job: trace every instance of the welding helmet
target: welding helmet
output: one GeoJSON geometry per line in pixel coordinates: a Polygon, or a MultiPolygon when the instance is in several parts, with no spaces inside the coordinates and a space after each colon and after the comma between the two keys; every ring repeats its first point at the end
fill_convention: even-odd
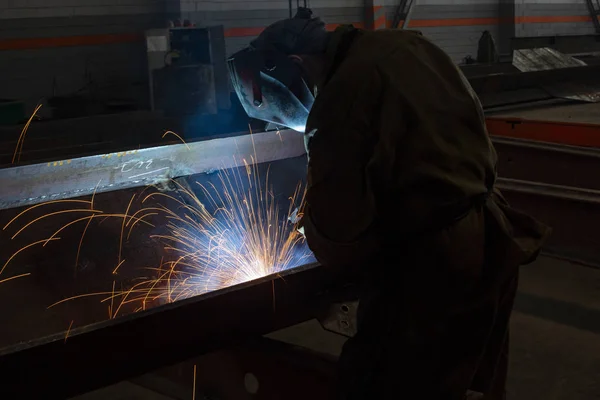
{"type": "Polygon", "coordinates": [[[271,25],[248,47],[236,53],[228,59],[228,64],[233,87],[245,111],[250,117],[293,129],[300,132],[304,132],[308,116],[314,101],[314,96],[305,81],[301,67],[288,57],[292,54],[308,54],[325,50],[311,40],[321,34],[326,35],[325,26],[318,18],[312,18],[310,10],[302,8],[295,17],[271,25]]]}

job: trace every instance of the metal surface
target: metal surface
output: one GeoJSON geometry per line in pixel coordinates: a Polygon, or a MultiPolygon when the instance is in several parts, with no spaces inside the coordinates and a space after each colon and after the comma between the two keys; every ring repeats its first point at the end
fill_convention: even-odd
{"type": "Polygon", "coordinates": [[[0,373],[2,377],[1,398],[44,398],[49,399],[66,398],[146,373],[231,345],[254,335],[261,335],[314,318],[320,308],[329,302],[327,289],[332,286],[326,270],[314,264],[283,273],[281,277],[270,277],[125,317],[73,330],[65,341],[65,333],[0,350],[0,373]]]}
{"type": "MultiPolygon", "coordinates": [[[[101,192],[141,186],[163,182],[173,178],[243,165],[244,161],[260,163],[301,156],[306,154],[302,134],[288,130],[277,132],[269,132],[218,139],[78,158],[74,159],[0,169],[0,209],[4,209],[33,204],[45,201],[88,195],[96,191],[101,192]]],[[[556,169],[556,173],[538,172],[551,176],[560,176],[566,173],[573,175],[566,169],[558,169],[559,164],[555,158],[549,164],[543,157],[552,153],[552,157],[560,156],[562,168],[566,167],[566,162],[581,165],[597,165],[597,153],[583,149],[527,142],[509,138],[526,138],[540,140],[553,140],[560,143],[596,145],[600,148],[600,129],[597,125],[575,124],[562,124],[497,117],[488,117],[487,122],[490,135],[500,135],[505,138],[492,138],[500,145],[499,152],[501,160],[508,160],[503,168],[509,178],[518,173],[528,173],[541,170],[533,164],[523,169],[510,166],[513,158],[505,149],[519,153],[519,159],[528,162],[529,152],[543,165],[556,169]]],[[[536,176],[534,181],[545,181],[541,177],[536,176]]],[[[589,183],[583,187],[596,187],[589,183]]],[[[594,169],[577,169],[583,172],[594,169]]],[[[561,180],[561,184],[573,184],[561,180]]],[[[587,174],[580,172],[583,179],[587,174]]]]}
{"type": "MultiPolygon", "coordinates": [[[[0,350],[0,373],[3,378],[2,393],[6,398],[64,398],[127,379],[231,345],[254,335],[260,335],[319,316],[323,308],[342,295],[328,290],[339,285],[331,280],[326,269],[313,265],[284,273],[281,277],[270,277],[122,318],[73,330],[65,341],[65,333],[0,350]],[[69,385],[65,384],[64,378],[69,376],[69,385]]],[[[600,191],[596,191],[506,179],[499,179],[498,186],[513,205],[528,212],[553,226],[555,230],[547,249],[567,257],[572,254],[581,260],[600,260],[600,237],[596,233],[600,220],[600,191]]],[[[350,298],[348,293],[344,293],[343,298],[350,298]]]]}
{"type": "Polygon", "coordinates": [[[587,148],[500,137],[493,137],[493,142],[498,155],[498,172],[501,177],[535,182],[539,182],[590,189],[600,190],[600,181],[596,175],[600,168],[600,149],[587,148]]]}
{"type": "Polygon", "coordinates": [[[542,197],[589,204],[596,206],[600,206],[600,191],[596,190],[545,183],[503,178],[498,178],[496,185],[500,190],[507,191],[529,195],[541,196],[542,197]]]}
{"type": "MultiPolygon", "coordinates": [[[[328,290],[339,287],[339,282],[333,284],[326,269],[314,265],[283,273],[282,279],[271,277],[126,317],[73,330],[65,342],[65,333],[19,345],[0,351],[0,373],[3,377],[2,394],[7,398],[62,398],[89,391],[121,380],[126,379],[224,347],[253,335],[260,335],[319,316],[324,308],[343,297],[328,290]],[[69,385],[64,384],[65,377],[69,377],[69,385]]],[[[600,191],[511,179],[498,179],[498,186],[513,205],[550,224],[555,230],[548,247],[551,252],[591,262],[600,259],[600,236],[596,234],[600,221],[600,191]]],[[[548,145],[547,152],[557,151],[556,146],[548,145]]],[[[569,149],[575,154],[581,154],[582,149],[569,149]]]]}
{"type": "Polygon", "coordinates": [[[327,309],[318,319],[325,330],[347,337],[353,337],[357,331],[357,319],[358,301],[347,301],[345,302],[337,302],[328,306],[327,309]]]}
{"type": "Polygon", "coordinates": [[[551,47],[566,54],[576,54],[580,55],[594,53],[600,51],[600,36],[595,34],[590,35],[563,35],[543,36],[513,37],[509,40],[512,49],[551,47]]]}
{"type": "Polygon", "coordinates": [[[244,165],[244,162],[259,163],[300,156],[305,153],[302,133],[289,131],[269,132],[219,139],[98,155],[67,160],[0,169],[0,209],[5,209],[52,200],[88,195],[94,192],[103,192],[160,183],[176,177],[207,172],[244,165]]]}
{"type": "Polygon", "coordinates": [[[513,91],[525,89],[534,88],[559,82],[577,82],[588,81],[595,82],[600,72],[600,66],[596,65],[587,65],[585,66],[526,72],[511,72],[488,75],[473,76],[468,78],[471,85],[478,95],[483,95],[489,93],[493,93],[513,91]]]}
{"type": "Polygon", "coordinates": [[[596,267],[600,265],[600,236],[597,229],[600,225],[600,191],[555,185],[506,179],[499,179],[498,186],[512,206],[529,214],[552,227],[553,231],[545,247],[544,251],[562,258],[590,266],[596,267]]]}
{"type": "Polygon", "coordinates": [[[585,62],[582,61],[551,48],[545,47],[547,48],[539,48],[514,50],[513,55],[513,64],[519,71],[524,72],[547,70],[551,70],[559,68],[564,68],[586,66],[585,62]]]}
{"type": "MultiPolygon", "coordinates": [[[[586,62],[562,53],[551,48],[536,48],[530,49],[515,50],[513,53],[513,65],[522,72],[527,72],[549,70],[585,66],[586,62]]],[[[600,101],[600,88],[597,82],[557,82],[548,84],[543,87],[551,96],[568,99],[589,102],[596,102],[600,101]]]]}
{"type": "Polygon", "coordinates": [[[577,123],[534,120],[508,116],[496,116],[486,118],[486,124],[489,134],[495,136],[500,136],[505,138],[524,139],[535,141],[555,143],[560,145],[575,146],[593,148],[600,148],[600,125],[596,124],[577,123]]]}
{"type": "Polygon", "coordinates": [[[551,85],[545,87],[546,91],[553,96],[558,98],[562,98],[579,101],[595,103],[600,102],[600,84],[596,82],[580,83],[575,82],[571,83],[567,82],[559,83],[551,85]]]}
{"type": "Polygon", "coordinates": [[[275,399],[298,400],[328,400],[332,398],[331,391],[334,387],[337,368],[336,358],[300,347],[266,338],[252,339],[240,346],[222,350],[189,360],[185,363],[132,380],[136,384],[175,399],[188,400],[193,398],[193,387],[195,387],[196,399],[243,400],[271,400],[275,399]],[[196,381],[195,386],[191,380],[196,369],[196,381]]]}

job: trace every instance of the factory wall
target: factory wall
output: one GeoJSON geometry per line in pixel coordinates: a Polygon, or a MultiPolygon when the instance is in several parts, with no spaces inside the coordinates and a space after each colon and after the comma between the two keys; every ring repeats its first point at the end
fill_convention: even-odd
{"type": "MultiPolygon", "coordinates": [[[[499,0],[463,0],[458,4],[451,0],[418,0],[412,11],[408,29],[418,29],[447,51],[456,62],[461,62],[468,55],[476,57],[478,41],[483,31],[488,30],[496,37],[499,33],[498,17],[499,13],[499,0]]],[[[224,0],[219,1],[191,0],[182,0],[180,4],[181,18],[189,20],[199,26],[222,23],[225,27],[227,54],[231,54],[245,46],[261,32],[263,28],[273,22],[289,16],[289,0],[238,1],[224,0]]],[[[308,3],[316,15],[324,19],[330,30],[341,24],[351,23],[360,27],[370,27],[365,18],[369,18],[365,0],[314,0],[308,3]]],[[[376,7],[377,16],[384,14],[388,27],[392,20],[399,0],[383,0],[376,7]]],[[[294,13],[296,1],[292,1],[294,13]]]]}
{"type": "MultiPolygon", "coordinates": [[[[231,54],[244,47],[261,32],[263,28],[278,20],[290,17],[290,2],[286,0],[266,0],[258,1],[228,0],[215,1],[195,0],[181,0],[181,13],[182,19],[187,19],[198,26],[209,25],[224,25],[226,38],[227,54],[231,54]]],[[[316,15],[323,18],[329,25],[329,29],[334,29],[337,25],[351,23],[361,25],[364,18],[364,0],[313,0],[310,5],[316,15]]],[[[292,1],[292,13],[296,12],[296,1],[292,1]]]]}
{"type": "MultiPolygon", "coordinates": [[[[418,30],[446,51],[456,63],[461,63],[465,57],[470,56],[476,58],[479,39],[484,31],[489,31],[497,41],[499,34],[498,18],[499,14],[499,5],[498,0],[415,0],[414,4],[406,24],[402,25],[405,29],[418,30]]],[[[399,0],[387,0],[384,4],[387,26],[391,25],[399,0]]]]}
{"type": "Polygon", "coordinates": [[[595,31],[587,4],[586,0],[514,0],[515,4],[515,17],[516,27],[515,32],[517,37],[566,35],[581,35],[594,34],[595,31]]]}
{"type": "MultiPolygon", "coordinates": [[[[476,57],[478,42],[483,32],[487,30],[491,33],[501,54],[510,54],[512,37],[584,35],[594,34],[594,27],[589,12],[586,0],[414,0],[415,2],[407,23],[404,28],[418,30],[448,52],[456,62],[460,62],[467,56],[476,57]]],[[[400,0],[374,0],[375,19],[384,12],[386,27],[390,26],[400,0]]]]}
{"type": "Polygon", "coordinates": [[[165,25],[165,0],[0,0],[0,98],[19,99],[26,100],[29,110],[41,99],[56,95],[69,95],[82,89],[88,84],[111,93],[115,96],[130,97],[145,97],[141,93],[147,90],[146,77],[147,73],[145,50],[142,33],[146,29],[165,25]]]}
{"type": "MultiPolygon", "coordinates": [[[[30,108],[42,98],[54,95],[66,95],[77,91],[89,84],[99,87],[110,87],[113,95],[136,96],[142,104],[147,97],[147,72],[143,33],[146,29],[164,27],[169,19],[187,19],[199,26],[223,24],[225,28],[227,54],[231,54],[246,45],[269,24],[290,15],[288,0],[0,0],[0,98],[26,99],[30,108]]],[[[594,30],[585,0],[416,0],[405,28],[419,30],[449,53],[453,60],[460,64],[467,56],[477,57],[478,40],[486,29],[492,34],[501,53],[509,53],[511,37],[593,34],[594,30]]],[[[389,27],[400,0],[312,0],[307,4],[333,29],[340,24],[351,23],[357,26],[371,28],[389,27]]],[[[292,0],[294,13],[297,2],[292,0]]]]}

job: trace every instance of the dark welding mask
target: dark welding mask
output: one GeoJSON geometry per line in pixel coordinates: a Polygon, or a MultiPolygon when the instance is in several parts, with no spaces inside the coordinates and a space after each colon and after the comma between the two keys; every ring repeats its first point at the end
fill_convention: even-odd
{"type": "Polygon", "coordinates": [[[304,132],[308,116],[314,101],[314,96],[304,80],[301,68],[286,55],[274,50],[259,50],[249,47],[231,56],[228,62],[232,83],[244,109],[249,117],[289,128],[300,132],[304,132]]]}

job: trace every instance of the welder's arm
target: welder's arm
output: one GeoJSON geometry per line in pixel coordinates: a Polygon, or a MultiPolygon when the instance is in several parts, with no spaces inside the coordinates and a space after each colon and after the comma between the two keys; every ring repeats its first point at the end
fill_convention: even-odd
{"type": "Polygon", "coordinates": [[[381,86],[378,75],[374,72],[371,78],[363,75],[361,80],[355,77],[361,75],[357,72],[352,82],[330,82],[320,96],[327,96],[331,98],[319,98],[312,110],[307,132],[311,132],[307,142],[309,158],[307,200],[301,225],[310,248],[321,263],[330,266],[362,266],[377,250],[379,242],[375,234],[376,212],[375,200],[366,174],[367,166],[372,156],[373,146],[377,139],[372,124],[378,111],[381,86]]]}

